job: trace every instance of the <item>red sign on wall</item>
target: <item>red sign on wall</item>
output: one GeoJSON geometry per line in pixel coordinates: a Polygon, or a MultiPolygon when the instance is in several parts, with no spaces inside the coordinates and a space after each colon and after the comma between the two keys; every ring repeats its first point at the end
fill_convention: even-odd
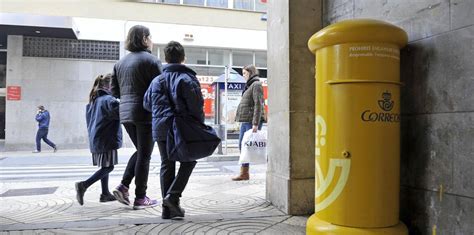
{"type": "Polygon", "coordinates": [[[205,117],[208,118],[214,117],[213,109],[214,93],[211,85],[209,84],[201,84],[201,90],[204,100],[204,109],[205,117]]]}
{"type": "Polygon", "coordinates": [[[264,106],[265,112],[268,116],[268,80],[265,78],[260,78],[260,80],[262,83],[263,90],[264,94],[264,106]]]}
{"type": "Polygon", "coordinates": [[[21,86],[8,86],[7,89],[7,100],[21,100],[21,86]]]}

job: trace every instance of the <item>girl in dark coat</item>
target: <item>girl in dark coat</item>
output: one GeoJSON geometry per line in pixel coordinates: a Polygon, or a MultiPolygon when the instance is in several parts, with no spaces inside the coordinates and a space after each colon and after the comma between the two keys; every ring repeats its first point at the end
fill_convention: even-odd
{"type": "Polygon", "coordinates": [[[100,196],[100,202],[116,201],[115,197],[109,192],[108,183],[109,173],[114,169],[114,165],[118,164],[118,157],[117,150],[122,146],[122,135],[119,118],[119,101],[111,95],[110,90],[111,78],[111,74],[104,75],[106,76],[101,75],[96,78],[92,89],[89,96],[89,103],[86,107],[86,117],[90,149],[92,156],[93,165],[97,166],[101,168],[85,181],[77,182],[75,185],[77,195],[75,196],[80,205],[83,205],[84,201],[83,199],[85,191],[96,181],[101,180],[102,192],[100,196]]]}

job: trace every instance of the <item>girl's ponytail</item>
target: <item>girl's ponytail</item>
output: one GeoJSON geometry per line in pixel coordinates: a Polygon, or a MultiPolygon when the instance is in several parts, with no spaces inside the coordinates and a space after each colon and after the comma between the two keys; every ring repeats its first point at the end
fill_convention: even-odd
{"type": "Polygon", "coordinates": [[[111,74],[106,74],[108,75],[99,75],[95,80],[92,88],[89,95],[89,103],[93,103],[97,97],[98,90],[104,88],[109,89],[111,80],[111,74]]]}

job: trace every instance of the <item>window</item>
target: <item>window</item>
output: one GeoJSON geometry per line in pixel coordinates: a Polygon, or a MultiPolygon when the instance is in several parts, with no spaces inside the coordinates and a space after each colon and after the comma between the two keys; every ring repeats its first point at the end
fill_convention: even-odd
{"type": "Polygon", "coordinates": [[[255,12],[256,11],[263,12],[267,12],[267,4],[262,2],[261,0],[256,0],[255,12]]]}
{"type": "Polygon", "coordinates": [[[258,69],[259,77],[262,78],[267,78],[267,69],[258,69]]]}
{"type": "Polygon", "coordinates": [[[161,61],[162,63],[166,63],[165,59],[165,55],[164,50],[165,45],[164,45],[160,47],[158,52],[157,56],[161,61]]]}
{"type": "Polygon", "coordinates": [[[184,0],[183,3],[184,4],[193,5],[204,6],[204,0],[184,0]]]}
{"type": "Polygon", "coordinates": [[[6,100],[4,96],[2,97],[0,97],[0,139],[5,139],[5,118],[6,100]]]}
{"type": "Polygon", "coordinates": [[[232,9],[252,11],[263,12],[267,12],[267,0],[137,0],[137,2],[148,3],[159,3],[183,5],[190,5],[207,7],[220,8],[227,8],[232,9]]]}
{"type": "Polygon", "coordinates": [[[206,49],[196,48],[185,48],[186,62],[184,63],[189,64],[200,64],[205,65],[206,63],[206,49]]]}
{"type": "Polygon", "coordinates": [[[187,66],[194,70],[197,74],[197,75],[204,76],[219,76],[225,73],[225,67],[215,67],[199,66],[195,66],[189,65],[187,66]]]}
{"type": "Polygon", "coordinates": [[[5,88],[6,86],[6,52],[0,52],[0,88],[5,88]]]}
{"type": "Polygon", "coordinates": [[[254,8],[254,1],[256,0],[234,0],[234,9],[252,10],[253,12],[254,8]]]}
{"type": "Polygon", "coordinates": [[[232,70],[236,71],[238,74],[243,75],[243,68],[241,67],[232,67],[232,70]]]}
{"type": "Polygon", "coordinates": [[[153,55],[154,55],[160,59],[163,64],[165,59],[163,48],[166,46],[163,45],[153,44],[152,51],[151,51],[153,55]]]}
{"type": "Polygon", "coordinates": [[[213,7],[228,8],[228,0],[207,0],[207,6],[213,7]]]}
{"type": "Polygon", "coordinates": [[[245,66],[251,64],[253,64],[253,54],[252,52],[238,51],[233,51],[233,56],[232,54],[233,61],[233,65],[236,66],[245,66]]]}
{"type": "Polygon", "coordinates": [[[158,2],[164,3],[179,4],[180,4],[180,0],[158,0],[158,2]]]}
{"type": "MultiPolygon", "coordinates": [[[[258,69],[258,76],[261,78],[267,78],[267,69],[258,69]]],[[[232,69],[239,73],[241,75],[243,75],[243,68],[241,67],[232,67],[232,69]]]]}
{"type": "Polygon", "coordinates": [[[208,59],[209,65],[224,65],[224,59],[225,51],[220,49],[208,49],[208,59]]]}
{"type": "Polygon", "coordinates": [[[267,67],[267,56],[266,52],[255,52],[255,66],[258,67],[267,67]]]}

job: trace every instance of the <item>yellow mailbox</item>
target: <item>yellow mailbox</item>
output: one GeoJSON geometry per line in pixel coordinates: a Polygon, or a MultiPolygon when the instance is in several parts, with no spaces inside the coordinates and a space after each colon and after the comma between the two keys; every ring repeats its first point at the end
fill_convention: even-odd
{"type": "Polygon", "coordinates": [[[406,226],[399,219],[400,121],[400,81],[399,77],[400,49],[407,44],[407,34],[401,29],[391,24],[380,21],[367,19],[356,19],[343,21],[326,27],[312,36],[307,44],[316,57],[316,146],[315,152],[316,178],[315,213],[307,221],[307,234],[408,234],[406,226]]]}

